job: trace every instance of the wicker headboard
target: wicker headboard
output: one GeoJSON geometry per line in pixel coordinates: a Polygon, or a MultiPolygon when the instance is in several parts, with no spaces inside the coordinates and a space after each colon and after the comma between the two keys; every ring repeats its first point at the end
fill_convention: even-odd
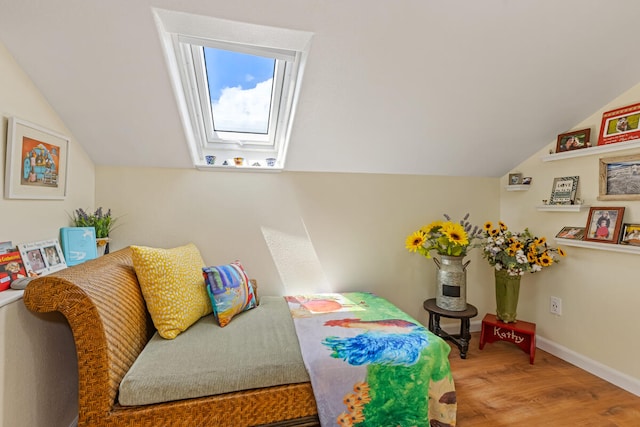
{"type": "Polygon", "coordinates": [[[25,290],[24,301],[28,309],[37,312],[59,311],[67,318],[75,340],[78,360],[79,392],[79,411],[87,410],[99,412],[95,414],[80,414],[80,418],[90,420],[93,416],[102,417],[111,410],[116,400],[120,382],[154,332],[154,328],[147,311],[132,264],[131,249],[127,248],[32,281],[25,290]]]}

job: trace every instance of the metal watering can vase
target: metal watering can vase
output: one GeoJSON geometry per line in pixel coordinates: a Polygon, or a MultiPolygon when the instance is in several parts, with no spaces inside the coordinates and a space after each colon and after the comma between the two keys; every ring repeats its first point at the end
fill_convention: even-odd
{"type": "Polygon", "coordinates": [[[434,257],[433,259],[437,266],[436,283],[437,281],[436,305],[440,308],[452,311],[463,311],[467,309],[466,294],[466,268],[471,261],[463,262],[463,256],[456,256],[440,255],[441,261],[434,257]]]}

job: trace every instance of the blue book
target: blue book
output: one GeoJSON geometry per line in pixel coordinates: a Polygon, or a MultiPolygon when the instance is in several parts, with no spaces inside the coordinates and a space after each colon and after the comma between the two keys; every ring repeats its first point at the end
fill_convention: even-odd
{"type": "Polygon", "coordinates": [[[65,258],[67,266],[73,266],[95,258],[97,257],[97,248],[96,243],[95,228],[91,227],[62,227],[60,230],[60,237],[63,254],[65,258]]]}

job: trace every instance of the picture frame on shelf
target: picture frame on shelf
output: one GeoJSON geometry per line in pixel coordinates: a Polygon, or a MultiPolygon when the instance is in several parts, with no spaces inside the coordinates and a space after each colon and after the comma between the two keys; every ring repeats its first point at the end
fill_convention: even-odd
{"type": "Polygon", "coordinates": [[[579,176],[567,176],[565,177],[558,177],[554,178],[551,195],[549,199],[549,205],[570,205],[575,204],[579,180],[579,176]]]}
{"type": "Polygon", "coordinates": [[[5,168],[5,197],[11,199],[65,199],[67,191],[68,158],[70,141],[68,137],[62,135],[33,123],[11,116],[8,121],[6,161],[5,168]]]}
{"type": "Polygon", "coordinates": [[[592,147],[591,146],[590,138],[591,130],[592,129],[588,128],[587,129],[583,129],[561,134],[557,136],[556,153],[592,147]]]}
{"type": "Polygon", "coordinates": [[[558,238],[577,240],[583,240],[585,233],[586,228],[584,227],[568,226],[564,226],[558,233],[555,237],[558,238]]]}
{"type": "Polygon", "coordinates": [[[28,243],[23,243],[18,245],[18,249],[22,258],[26,271],[28,277],[36,277],[45,275],[67,268],[64,256],[59,243],[58,239],[46,240],[28,243]]]}
{"type": "Polygon", "coordinates": [[[635,246],[640,246],[640,224],[624,223],[621,234],[620,243],[621,244],[635,246]]]}
{"type": "Polygon", "coordinates": [[[510,173],[509,176],[509,185],[522,185],[523,175],[522,173],[510,173]]]}
{"type": "Polygon", "coordinates": [[[0,242],[0,254],[12,252],[16,250],[16,246],[10,241],[3,241],[5,242],[0,242]]]}
{"type": "Polygon", "coordinates": [[[605,112],[602,117],[598,142],[599,146],[631,140],[640,138],[640,131],[639,127],[640,119],[640,103],[636,103],[631,105],[605,112]]]}
{"type": "Polygon", "coordinates": [[[625,207],[590,207],[586,228],[587,231],[584,237],[585,241],[618,244],[624,213],[625,207]]]}
{"type": "Polygon", "coordinates": [[[640,153],[634,155],[622,156],[607,158],[600,158],[599,165],[599,193],[598,200],[640,200],[640,153]]]}

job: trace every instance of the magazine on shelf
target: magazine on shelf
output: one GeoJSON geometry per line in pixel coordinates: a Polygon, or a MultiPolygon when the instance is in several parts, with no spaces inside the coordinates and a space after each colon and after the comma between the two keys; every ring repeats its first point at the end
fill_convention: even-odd
{"type": "Polygon", "coordinates": [[[65,260],[68,266],[73,266],[95,258],[97,257],[97,252],[95,231],[95,227],[62,227],[60,231],[61,244],[65,260]]]}
{"type": "Polygon", "coordinates": [[[35,277],[45,275],[63,269],[67,267],[58,239],[52,239],[48,240],[19,244],[18,249],[22,258],[28,277],[35,277]]]}
{"type": "Polygon", "coordinates": [[[15,250],[11,252],[0,253],[0,291],[4,291],[10,287],[11,283],[17,279],[26,277],[26,271],[19,251],[15,250]]]}

